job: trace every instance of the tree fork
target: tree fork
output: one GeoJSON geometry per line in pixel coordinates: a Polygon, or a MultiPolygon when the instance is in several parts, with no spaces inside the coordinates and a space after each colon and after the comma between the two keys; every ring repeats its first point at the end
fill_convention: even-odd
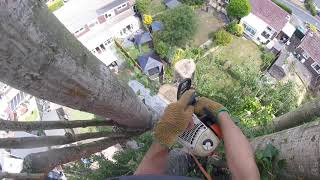
{"type": "Polygon", "coordinates": [[[48,9],[46,5],[41,1],[33,1],[17,0],[15,1],[0,1],[0,69],[0,80],[9,85],[38,97],[44,99],[63,105],[109,118],[120,124],[133,128],[149,128],[151,125],[152,114],[142,102],[126,84],[121,84],[107,66],[100,61],[79,42],[59,21],[48,9]]]}

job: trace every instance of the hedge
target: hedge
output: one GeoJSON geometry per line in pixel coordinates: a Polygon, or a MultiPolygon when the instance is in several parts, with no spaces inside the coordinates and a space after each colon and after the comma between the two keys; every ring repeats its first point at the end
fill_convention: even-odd
{"type": "Polygon", "coordinates": [[[282,3],[277,1],[278,0],[272,0],[272,2],[273,2],[283,9],[284,10],[290,14],[292,14],[292,10],[287,6],[283,4],[282,3]]]}
{"type": "Polygon", "coordinates": [[[313,16],[316,16],[317,15],[317,11],[315,5],[314,6],[314,1],[312,0],[305,0],[304,4],[305,4],[306,9],[308,9],[313,16]]]}

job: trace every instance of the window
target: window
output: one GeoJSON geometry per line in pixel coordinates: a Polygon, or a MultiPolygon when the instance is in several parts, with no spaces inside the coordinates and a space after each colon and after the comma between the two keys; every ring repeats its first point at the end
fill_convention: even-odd
{"type": "Polygon", "coordinates": [[[73,33],[77,35],[85,31],[85,28],[83,27],[78,30],[74,32],[76,33],[73,33]]]}
{"type": "Polygon", "coordinates": [[[269,27],[266,28],[268,29],[266,30],[271,31],[271,28],[269,27]]]}
{"type": "Polygon", "coordinates": [[[105,46],[109,46],[107,45],[111,44],[112,40],[112,38],[108,38],[110,39],[107,39],[104,43],[105,46]]]}
{"type": "Polygon", "coordinates": [[[271,35],[265,31],[263,31],[261,35],[265,38],[268,39],[271,35]]]}
{"type": "Polygon", "coordinates": [[[97,54],[101,54],[102,51],[101,50],[99,47],[96,47],[95,50],[99,53],[97,54]]]}
{"type": "Polygon", "coordinates": [[[127,5],[127,3],[123,4],[117,7],[118,11],[119,10],[126,7],[127,5]]]}
{"type": "Polygon", "coordinates": [[[320,66],[317,62],[313,62],[315,63],[311,64],[311,66],[319,75],[320,73],[320,66]]]}
{"type": "Polygon", "coordinates": [[[302,56],[306,59],[308,59],[310,56],[304,51],[302,54],[302,56]]]}
{"type": "Polygon", "coordinates": [[[105,18],[110,18],[112,16],[109,12],[109,14],[105,14],[105,18]]]}
{"type": "Polygon", "coordinates": [[[93,22],[90,22],[88,26],[90,27],[88,28],[92,28],[99,23],[97,22],[99,21],[94,20],[93,22]]]}
{"type": "Polygon", "coordinates": [[[254,36],[256,32],[256,30],[249,26],[250,25],[244,24],[245,30],[248,34],[249,32],[249,35],[254,36]]]}
{"type": "Polygon", "coordinates": [[[100,47],[104,52],[106,49],[104,45],[102,44],[101,43],[100,47]]]}

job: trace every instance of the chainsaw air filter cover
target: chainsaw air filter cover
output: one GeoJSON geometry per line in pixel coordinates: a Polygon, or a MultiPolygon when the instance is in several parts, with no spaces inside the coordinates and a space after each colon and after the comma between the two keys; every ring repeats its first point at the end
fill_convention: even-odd
{"type": "Polygon", "coordinates": [[[200,156],[207,156],[211,154],[215,149],[218,145],[220,141],[219,139],[211,129],[207,127],[204,123],[199,120],[197,116],[193,114],[194,127],[190,130],[186,131],[181,135],[178,138],[178,142],[184,146],[187,150],[195,155],[200,156]]]}

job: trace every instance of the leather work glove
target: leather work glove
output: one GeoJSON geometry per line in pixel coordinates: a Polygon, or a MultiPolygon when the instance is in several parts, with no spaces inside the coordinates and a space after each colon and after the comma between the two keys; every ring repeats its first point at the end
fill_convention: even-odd
{"type": "Polygon", "coordinates": [[[221,104],[209,99],[204,97],[200,97],[195,105],[195,111],[194,109],[195,114],[200,115],[205,115],[205,109],[209,110],[215,117],[218,117],[218,114],[221,112],[228,112],[227,108],[226,108],[222,105],[221,104]]]}
{"type": "Polygon", "coordinates": [[[184,132],[187,129],[189,122],[192,122],[192,115],[194,112],[194,106],[190,105],[190,101],[192,96],[194,92],[194,90],[187,90],[181,97],[178,101],[169,105],[168,106],[165,110],[163,115],[158,122],[154,130],[155,139],[161,144],[170,147],[174,144],[178,136],[184,132]]]}

